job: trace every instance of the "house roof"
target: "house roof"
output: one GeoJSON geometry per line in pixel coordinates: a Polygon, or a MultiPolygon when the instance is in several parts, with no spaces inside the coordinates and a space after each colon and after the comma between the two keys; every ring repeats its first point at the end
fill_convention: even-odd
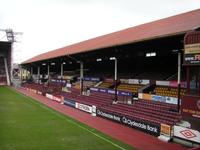
{"type": "Polygon", "coordinates": [[[112,33],[101,36],[81,42],[74,44],[61,48],[41,54],[34,57],[23,62],[22,64],[26,64],[30,63],[49,59],[59,57],[66,55],[68,55],[91,51],[103,48],[126,44],[152,39],[182,34],[200,27],[200,9],[197,9],[192,11],[177,15],[166,18],[151,22],[136,26],[122,30],[112,33]]]}

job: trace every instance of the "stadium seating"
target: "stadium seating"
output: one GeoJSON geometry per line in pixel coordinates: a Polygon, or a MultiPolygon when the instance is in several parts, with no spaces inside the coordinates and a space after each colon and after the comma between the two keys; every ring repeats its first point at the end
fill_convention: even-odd
{"type": "Polygon", "coordinates": [[[93,92],[90,96],[80,95],[77,97],[76,96],[76,101],[87,105],[103,106],[106,105],[111,104],[113,100],[111,98],[110,94],[94,93],[93,92]]]}
{"type": "Polygon", "coordinates": [[[108,82],[103,82],[97,87],[102,88],[107,88],[111,87],[114,83],[108,82]]]}
{"type": "Polygon", "coordinates": [[[108,112],[120,115],[124,115],[129,117],[132,118],[149,122],[154,124],[158,124],[162,123],[167,124],[172,126],[173,125],[179,121],[180,121],[181,117],[177,112],[170,111],[167,106],[163,106],[162,104],[157,104],[151,103],[153,104],[142,103],[145,101],[138,102],[140,101],[136,102],[135,102],[131,105],[123,104],[121,103],[109,105],[101,106],[100,109],[106,111],[104,112],[108,112]]]}
{"type": "MultiPolygon", "coordinates": [[[[155,93],[157,95],[166,96],[173,97],[177,97],[178,93],[178,92],[177,88],[170,87],[160,86],[156,86],[154,90],[153,89],[153,93],[155,93]]],[[[186,89],[181,88],[180,94],[183,95],[187,94],[186,93],[186,89]]]]}
{"type": "Polygon", "coordinates": [[[142,85],[136,84],[127,84],[121,83],[117,88],[117,90],[125,91],[133,93],[137,93],[137,91],[141,86],[142,88],[142,85]]]}
{"type": "MultiPolygon", "coordinates": [[[[97,82],[89,81],[84,81],[83,83],[83,87],[86,88],[88,87],[89,88],[94,86],[97,82]]],[[[74,88],[76,89],[80,89],[80,81],[78,81],[74,83],[74,88]]]]}
{"type": "Polygon", "coordinates": [[[46,92],[50,94],[56,95],[60,95],[62,88],[62,83],[49,83],[47,86],[46,92]]]}
{"type": "MultiPolygon", "coordinates": [[[[112,113],[129,117],[130,118],[137,120],[141,120],[152,123],[153,124],[158,124],[162,123],[167,124],[171,126],[175,124],[180,121],[181,117],[176,111],[177,110],[177,106],[172,104],[163,103],[159,102],[143,100],[133,101],[133,104],[130,104],[130,105],[118,102],[117,104],[113,104],[114,96],[115,95],[110,94],[92,91],[91,92],[88,96],[84,95],[80,95],[80,90],[73,87],[71,88],[71,92],[61,92],[62,84],[58,83],[49,83],[48,85],[44,85],[32,83],[30,84],[27,83],[22,86],[24,86],[33,89],[42,91],[44,93],[48,93],[54,95],[61,95],[65,98],[67,99],[76,101],[76,102],[91,106],[93,105],[97,106],[97,108],[109,113],[112,113]]],[[[118,86],[118,90],[126,91],[131,92],[137,92],[137,89],[141,87],[143,85],[129,84],[122,83],[118,86]]],[[[112,82],[103,82],[101,87],[107,88],[108,87],[112,86],[112,82]]],[[[160,90],[164,91],[169,89],[163,88],[158,87],[154,89],[156,93],[160,90]]],[[[174,89],[172,88],[169,90],[173,92],[175,91],[178,92],[174,89]]],[[[184,90],[180,91],[184,93],[184,90]]]]}

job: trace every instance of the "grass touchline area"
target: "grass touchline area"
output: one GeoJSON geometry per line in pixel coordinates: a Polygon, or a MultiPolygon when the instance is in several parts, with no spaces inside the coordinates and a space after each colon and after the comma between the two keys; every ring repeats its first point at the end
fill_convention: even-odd
{"type": "Polygon", "coordinates": [[[133,149],[133,148],[123,143],[103,134],[96,130],[89,127],[46,106],[30,98],[18,93],[12,89],[8,87],[0,87],[0,149],[5,150],[17,149],[21,150],[32,149],[43,149],[41,150],[50,149],[74,149],[89,150],[96,149],[102,150],[119,149],[123,150],[128,149],[133,149]]]}

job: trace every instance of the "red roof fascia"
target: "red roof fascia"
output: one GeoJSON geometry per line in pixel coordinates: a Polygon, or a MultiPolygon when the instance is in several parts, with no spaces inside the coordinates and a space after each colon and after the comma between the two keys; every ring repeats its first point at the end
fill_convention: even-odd
{"type": "Polygon", "coordinates": [[[151,39],[168,36],[180,34],[182,34],[200,27],[200,9],[196,10],[177,15],[159,20],[144,24],[133,27],[112,33],[94,38],[89,40],[74,44],[61,48],[48,52],[38,55],[22,63],[23,64],[40,61],[63,56],[65,55],[69,55],[83,52],[90,51],[102,48],[126,44],[151,39]]]}

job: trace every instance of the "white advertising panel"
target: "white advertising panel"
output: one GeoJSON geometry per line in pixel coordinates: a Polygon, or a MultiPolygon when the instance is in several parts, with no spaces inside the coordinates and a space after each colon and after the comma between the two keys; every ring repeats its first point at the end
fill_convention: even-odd
{"type": "Polygon", "coordinates": [[[185,139],[189,141],[200,143],[200,132],[196,130],[191,129],[179,126],[174,126],[174,136],[184,139],[185,139]]]}
{"type": "Polygon", "coordinates": [[[76,108],[87,112],[92,113],[92,107],[84,104],[78,103],[76,103],[76,108]]]}

